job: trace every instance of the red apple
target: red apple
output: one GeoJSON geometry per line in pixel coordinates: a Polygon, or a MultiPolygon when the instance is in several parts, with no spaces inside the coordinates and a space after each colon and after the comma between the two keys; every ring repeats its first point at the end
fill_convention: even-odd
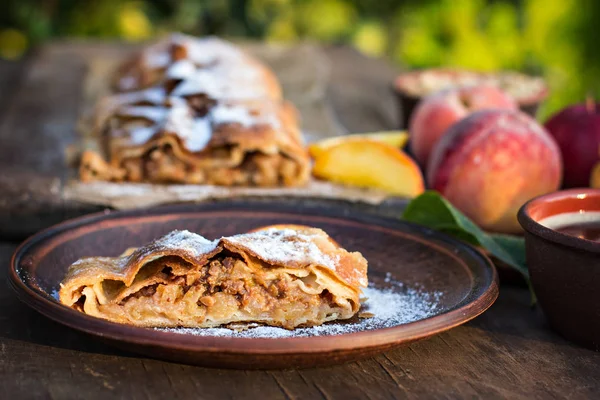
{"type": "Polygon", "coordinates": [[[599,160],[600,136],[600,105],[588,100],[588,103],[570,106],[555,114],[545,123],[545,127],[555,139],[561,150],[564,166],[564,172],[563,187],[587,187],[590,182],[590,177],[592,169],[599,160]]]}
{"type": "Polygon", "coordinates": [[[600,160],[599,160],[592,169],[590,181],[590,187],[600,189],[600,160]]]}
{"type": "Polygon", "coordinates": [[[496,87],[488,85],[476,85],[478,86],[459,87],[434,93],[424,98],[417,106],[411,117],[409,128],[411,151],[422,166],[426,166],[431,150],[442,135],[451,125],[476,111],[486,109],[508,109],[515,110],[519,107],[512,98],[496,87]]]}
{"type": "Polygon", "coordinates": [[[485,110],[474,113],[451,127],[437,143],[429,160],[427,179],[430,188],[438,191],[467,216],[484,229],[498,232],[511,233],[521,231],[516,216],[519,208],[529,199],[558,189],[561,180],[562,166],[559,148],[547,131],[532,118],[520,111],[506,110],[485,110]]]}

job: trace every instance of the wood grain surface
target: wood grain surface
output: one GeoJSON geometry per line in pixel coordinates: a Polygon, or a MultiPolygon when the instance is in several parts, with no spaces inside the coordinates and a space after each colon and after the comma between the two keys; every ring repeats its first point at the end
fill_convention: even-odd
{"type": "MultiPolygon", "coordinates": [[[[0,274],[0,397],[10,399],[101,399],[112,398],[133,399],[192,398],[215,399],[366,399],[433,398],[535,399],[566,398],[576,399],[595,398],[600,390],[600,354],[571,344],[549,330],[542,315],[528,306],[528,293],[524,289],[503,287],[498,301],[485,313],[470,323],[434,337],[369,359],[335,367],[297,370],[267,371],[243,371],[211,369],[157,361],[120,351],[76,331],[55,323],[19,302],[6,282],[7,268],[1,268],[0,274]]],[[[0,246],[0,263],[6,266],[16,245],[3,242],[0,246]]]]}
{"type": "MultiPolygon", "coordinates": [[[[600,391],[600,354],[567,342],[550,330],[538,309],[530,309],[527,289],[503,286],[498,301],[485,313],[470,323],[427,340],[366,360],[337,367],[269,372],[208,369],[152,360],[121,351],[51,321],[21,303],[7,284],[6,277],[10,255],[16,247],[16,242],[0,242],[0,398],[13,399],[150,399],[173,398],[292,399],[495,398],[528,399],[597,398],[600,391]]],[[[67,143],[74,127],[83,56],[64,50],[69,44],[55,44],[39,50],[22,63],[0,63],[0,218],[1,234],[15,238],[68,216],[90,210],[79,205],[64,206],[56,195],[54,175],[62,170],[58,155],[38,156],[23,153],[24,148],[42,149],[67,143]],[[59,90],[48,87],[47,79],[61,79],[65,86],[59,90]]],[[[333,107],[342,123],[351,131],[395,128],[398,121],[386,81],[395,71],[384,63],[363,57],[345,47],[326,48],[333,69],[329,89],[333,107]]]]}
{"type": "Polygon", "coordinates": [[[83,58],[72,55],[59,46],[40,48],[23,61],[15,64],[5,62],[0,65],[2,80],[0,103],[3,107],[0,116],[0,232],[1,236],[16,238],[27,235],[38,229],[60,221],[68,217],[99,208],[83,206],[75,203],[65,203],[61,196],[61,184],[68,172],[63,151],[76,140],[75,125],[79,111],[82,82],[85,71],[83,58]]]}

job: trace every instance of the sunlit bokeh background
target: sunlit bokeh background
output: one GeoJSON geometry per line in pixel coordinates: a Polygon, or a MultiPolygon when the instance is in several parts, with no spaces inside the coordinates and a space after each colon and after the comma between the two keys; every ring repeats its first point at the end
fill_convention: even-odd
{"type": "Polygon", "coordinates": [[[546,77],[553,92],[540,111],[540,119],[567,104],[581,101],[588,95],[598,97],[600,93],[600,49],[598,28],[600,24],[600,1],[594,0],[283,0],[237,0],[197,1],[156,0],[134,1],[104,0],[4,0],[0,17],[0,58],[19,59],[32,47],[48,40],[67,37],[114,38],[130,41],[146,40],[166,32],[175,30],[199,35],[208,34],[290,43],[302,40],[351,45],[370,56],[387,58],[401,68],[414,68],[435,66],[453,66],[484,70],[514,69],[546,77]]]}

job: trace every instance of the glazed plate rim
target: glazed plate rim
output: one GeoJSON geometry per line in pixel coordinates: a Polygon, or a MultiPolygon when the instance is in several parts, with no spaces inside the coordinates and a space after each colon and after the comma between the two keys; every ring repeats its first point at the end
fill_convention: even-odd
{"type": "MultiPolygon", "coordinates": [[[[249,199],[200,204],[188,204],[166,205],[151,208],[120,211],[102,211],[67,220],[34,234],[17,247],[11,258],[9,280],[19,299],[27,305],[54,321],[85,333],[126,344],[161,347],[193,352],[214,353],[282,355],[345,351],[361,348],[389,347],[425,338],[450,329],[467,322],[486,311],[498,297],[498,278],[496,270],[489,258],[471,246],[443,234],[422,226],[393,218],[354,212],[350,216],[342,210],[329,208],[291,205],[276,201],[254,203],[249,199]],[[62,305],[49,292],[43,294],[26,283],[19,272],[19,265],[32,248],[71,231],[113,220],[155,218],[160,216],[176,218],[185,215],[220,211],[244,211],[283,214],[309,215],[316,217],[343,219],[353,223],[370,224],[382,229],[398,230],[402,228],[411,232],[403,234],[424,242],[437,241],[430,244],[458,259],[465,260],[448,249],[458,248],[465,252],[479,268],[480,276],[472,276],[469,293],[452,308],[413,322],[393,326],[337,335],[328,335],[301,337],[259,338],[217,336],[199,336],[115,323],[87,315],[62,305]],[[478,286],[474,282],[477,277],[485,278],[478,286]]],[[[465,266],[473,274],[473,267],[465,266]]]]}

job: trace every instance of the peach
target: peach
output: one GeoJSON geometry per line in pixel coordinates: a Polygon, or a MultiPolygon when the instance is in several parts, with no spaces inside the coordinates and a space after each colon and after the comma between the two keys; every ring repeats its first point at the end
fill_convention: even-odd
{"type": "Polygon", "coordinates": [[[394,195],[411,198],[420,194],[424,191],[424,180],[418,165],[403,151],[387,143],[369,139],[355,138],[350,140],[345,140],[341,142],[316,153],[311,153],[314,158],[313,173],[316,177],[343,184],[378,189],[394,195]]]}
{"type": "Polygon", "coordinates": [[[431,151],[439,139],[450,126],[472,113],[479,110],[488,109],[508,109],[515,110],[519,107],[511,97],[498,88],[490,85],[478,85],[474,86],[460,87],[436,92],[424,98],[417,106],[411,118],[409,128],[411,150],[418,162],[425,167],[428,161],[431,151]]]}
{"type": "Polygon", "coordinates": [[[431,188],[438,191],[467,216],[484,229],[497,232],[512,233],[520,231],[516,216],[518,209],[528,200],[538,195],[557,190],[562,179],[562,161],[560,151],[557,144],[547,131],[532,118],[522,112],[509,110],[483,110],[475,113],[455,124],[447,131],[434,148],[428,164],[427,181],[431,188]]]}

